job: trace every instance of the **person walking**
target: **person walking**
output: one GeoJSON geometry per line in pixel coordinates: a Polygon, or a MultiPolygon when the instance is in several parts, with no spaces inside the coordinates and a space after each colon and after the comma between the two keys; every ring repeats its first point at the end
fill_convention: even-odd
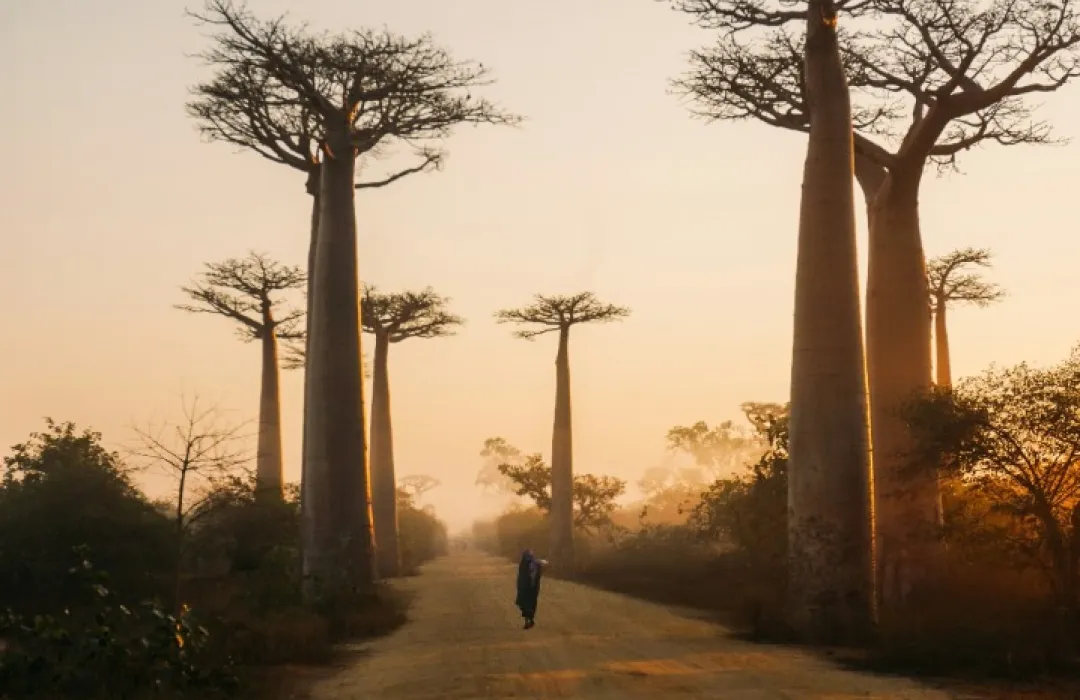
{"type": "Polygon", "coordinates": [[[520,610],[522,616],[525,620],[524,629],[529,629],[534,626],[543,569],[547,564],[545,560],[536,558],[531,549],[527,549],[523,552],[518,568],[516,605],[520,610]]]}

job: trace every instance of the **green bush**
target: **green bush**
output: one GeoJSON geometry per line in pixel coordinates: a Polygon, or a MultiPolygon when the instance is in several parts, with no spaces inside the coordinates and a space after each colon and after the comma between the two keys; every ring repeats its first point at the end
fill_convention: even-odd
{"type": "Polygon", "coordinates": [[[9,610],[0,615],[0,637],[7,648],[0,656],[0,686],[3,700],[19,700],[23,698],[47,698],[51,700],[130,700],[196,697],[207,699],[234,696],[240,688],[230,660],[214,660],[208,649],[209,633],[193,619],[189,609],[172,616],[153,602],[130,607],[123,605],[105,584],[108,576],[96,571],[86,560],[71,571],[68,579],[94,597],[95,603],[76,610],[66,609],[60,614],[27,617],[9,610]]]}
{"type": "Polygon", "coordinates": [[[72,423],[57,424],[49,419],[46,432],[34,433],[26,443],[13,446],[11,455],[4,458],[4,471],[0,487],[0,600],[27,615],[53,612],[86,594],[65,574],[70,566],[72,547],[85,546],[99,568],[109,572],[116,588],[133,601],[157,595],[170,566],[174,540],[168,519],[137,490],[118,456],[102,447],[100,434],[89,432],[77,433],[72,423]]]}

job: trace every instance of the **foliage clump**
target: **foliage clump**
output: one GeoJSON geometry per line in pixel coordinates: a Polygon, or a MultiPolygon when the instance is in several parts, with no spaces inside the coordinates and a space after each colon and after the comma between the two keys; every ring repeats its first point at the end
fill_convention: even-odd
{"type": "Polygon", "coordinates": [[[160,699],[195,697],[211,699],[235,696],[241,687],[230,658],[213,657],[209,631],[198,623],[187,606],[174,615],[151,601],[130,608],[119,601],[108,586],[108,576],[85,559],[67,573],[70,580],[82,588],[87,599],[78,607],[66,607],[57,615],[24,616],[9,609],[0,614],[0,684],[5,700],[32,698],[100,700],[155,698],[160,699]]]}

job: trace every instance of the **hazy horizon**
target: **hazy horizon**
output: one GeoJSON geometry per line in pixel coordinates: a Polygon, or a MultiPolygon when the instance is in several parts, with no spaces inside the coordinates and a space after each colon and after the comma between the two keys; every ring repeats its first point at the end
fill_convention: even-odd
{"type": "MultiPolygon", "coordinates": [[[[386,189],[361,191],[357,197],[361,278],[388,292],[432,286],[467,323],[454,338],[408,341],[392,348],[390,365],[397,475],[426,473],[443,481],[426,499],[454,529],[501,504],[473,486],[484,438],[502,436],[525,452],[551,452],[555,338],[520,341],[491,318],[496,309],[526,303],[534,293],[594,292],[603,300],[631,307],[633,314],[621,323],[573,329],[571,345],[576,470],[635,479],[663,459],[665,431],[673,425],[738,418],[742,401],[785,401],[788,393],[796,227],[805,137],[751,122],[708,124],[693,120],[667,83],[686,68],[686,52],[710,42],[710,33],[687,26],[686,18],[651,0],[556,1],[540,6],[480,1],[311,0],[290,12],[320,30],[384,25],[405,35],[429,31],[458,57],[482,61],[499,81],[484,94],[528,119],[521,128],[461,129],[447,144],[450,156],[442,173],[412,176],[386,189]]],[[[187,315],[171,307],[204,264],[256,250],[288,265],[305,264],[310,205],[301,174],[222,144],[204,144],[184,110],[188,88],[209,73],[194,56],[206,41],[177,2],[61,1],[0,5],[0,56],[6,66],[0,140],[15,165],[0,173],[0,206],[6,214],[0,261],[9,335],[0,352],[0,454],[43,427],[46,416],[103,432],[111,447],[129,443],[132,425],[178,416],[182,391],[219,404],[239,420],[257,417],[259,347],[241,343],[223,318],[187,315]]],[[[954,376],[970,375],[992,363],[1057,362],[1080,340],[1075,324],[1051,322],[1076,314],[1069,293],[1080,242],[1063,230],[1071,218],[1068,181],[1080,182],[1080,152],[1076,144],[1057,147],[986,147],[960,156],[961,174],[925,178],[922,201],[923,233],[928,256],[967,246],[988,247],[996,254],[990,277],[1009,294],[992,308],[949,311],[954,376]]],[[[299,479],[302,374],[283,371],[283,417],[287,480],[299,479]]],[[[1054,125],[1058,137],[1076,138],[1080,93],[1071,86],[1046,98],[1038,116],[1054,125]]],[[[249,9],[266,18],[291,8],[281,0],[250,0],[249,9]]],[[[865,276],[865,222],[860,218],[860,253],[865,276]]]]}

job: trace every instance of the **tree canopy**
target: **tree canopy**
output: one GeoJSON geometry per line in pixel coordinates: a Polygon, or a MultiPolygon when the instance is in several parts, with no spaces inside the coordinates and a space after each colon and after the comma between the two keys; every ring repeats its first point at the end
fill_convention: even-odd
{"type": "Polygon", "coordinates": [[[238,333],[244,341],[260,339],[271,329],[277,337],[284,340],[295,340],[304,337],[300,325],[305,314],[304,310],[290,310],[279,317],[274,317],[274,311],[280,309],[284,302],[276,293],[302,288],[306,282],[306,276],[300,267],[284,266],[259,253],[251,252],[245,259],[231,258],[219,263],[206,263],[204,271],[197,281],[180,289],[196,303],[175,305],[178,309],[193,313],[208,313],[223,316],[239,323],[238,333]]]}
{"type": "MultiPolygon", "coordinates": [[[[573,477],[572,495],[574,524],[578,527],[598,529],[610,523],[610,517],[615,508],[615,500],[625,492],[626,481],[613,477],[588,474],[578,474],[573,477]]],[[[527,498],[543,511],[551,512],[551,469],[543,460],[541,454],[530,454],[519,464],[501,463],[497,470],[513,482],[517,495],[527,498]]]]}
{"type": "Polygon", "coordinates": [[[983,268],[990,268],[992,255],[988,249],[963,248],[927,261],[928,286],[930,293],[930,302],[933,308],[942,303],[949,305],[968,304],[983,307],[1001,299],[1006,294],[1000,286],[985,280],[976,272],[969,272],[964,269],[971,266],[983,268]]]}
{"type": "Polygon", "coordinates": [[[446,310],[451,299],[437,295],[430,287],[418,292],[382,293],[374,286],[365,285],[361,299],[361,320],[364,330],[377,336],[385,336],[390,343],[397,343],[409,338],[436,338],[454,334],[456,328],[464,323],[464,319],[446,310]]]}
{"type": "Polygon", "coordinates": [[[427,34],[408,38],[385,30],[366,29],[334,33],[315,33],[304,25],[289,26],[283,16],[263,21],[230,0],[208,0],[204,8],[191,16],[212,31],[213,46],[201,56],[214,70],[212,78],[193,87],[188,109],[206,138],[248,148],[268,160],[311,174],[320,161],[330,131],[346,131],[348,144],[364,159],[372,160],[391,154],[394,143],[403,144],[414,153],[415,162],[384,177],[357,182],[357,188],[385,186],[407,175],[440,167],[444,154],[438,144],[457,125],[468,123],[513,124],[520,120],[471,92],[492,82],[487,69],[480,63],[456,60],[427,34]]]}
{"type": "Polygon", "coordinates": [[[620,320],[630,315],[629,308],[601,302],[589,291],[573,295],[534,295],[534,303],[520,308],[499,310],[495,314],[496,322],[502,324],[515,324],[522,327],[515,331],[514,336],[529,340],[546,333],[568,329],[572,325],[597,322],[604,323],[620,320]]]}
{"type": "Polygon", "coordinates": [[[1030,526],[1026,528],[1028,553],[1052,570],[1058,590],[1076,605],[1076,563],[1080,558],[1080,410],[1080,347],[1064,363],[1044,369],[1023,364],[1007,368],[992,368],[980,375],[962,380],[955,388],[937,388],[910,403],[904,413],[919,440],[919,450],[937,461],[947,473],[961,478],[963,482],[988,497],[997,509],[1030,526]]]}
{"type": "Polygon", "coordinates": [[[520,449],[512,445],[504,437],[493,437],[485,439],[483,448],[479,454],[484,461],[477,473],[475,484],[485,490],[511,494],[516,492],[514,482],[505,475],[499,468],[502,464],[519,465],[523,459],[523,454],[520,449]]]}
{"type": "MultiPolygon", "coordinates": [[[[857,165],[869,163],[891,170],[911,154],[920,170],[925,157],[943,167],[955,166],[957,155],[981,143],[992,142],[1006,145],[1052,142],[1049,125],[1035,118],[1029,97],[1054,91],[1080,74],[1080,31],[1075,2],[1049,3],[1034,0],[848,0],[835,5],[852,20],[845,22],[841,46],[852,97],[857,165]]],[[[677,91],[691,100],[693,113],[708,120],[757,120],[775,127],[804,132],[810,128],[802,76],[802,37],[790,27],[805,18],[805,10],[780,0],[672,0],[675,8],[690,15],[697,24],[720,31],[715,45],[691,53],[690,71],[673,82],[677,91]]]]}

